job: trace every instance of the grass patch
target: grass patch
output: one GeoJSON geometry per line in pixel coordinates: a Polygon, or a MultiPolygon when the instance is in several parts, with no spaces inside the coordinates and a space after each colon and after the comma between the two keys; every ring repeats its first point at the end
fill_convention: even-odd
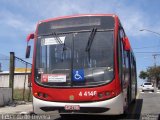
{"type": "Polygon", "coordinates": [[[28,90],[30,89],[25,90],[25,93],[22,92],[24,92],[23,89],[14,89],[13,95],[14,99],[14,100],[23,101],[32,101],[32,91],[28,90]]]}

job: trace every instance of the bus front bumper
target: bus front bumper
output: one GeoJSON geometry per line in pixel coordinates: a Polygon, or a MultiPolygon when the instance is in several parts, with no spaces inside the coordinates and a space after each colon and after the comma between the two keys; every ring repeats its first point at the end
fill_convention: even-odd
{"type": "Polygon", "coordinates": [[[124,109],[123,104],[123,95],[122,93],[117,96],[111,99],[106,100],[102,101],[94,102],[73,103],[56,102],[46,101],[38,99],[33,96],[33,105],[34,113],[39,114],[54,114],[56,110],[57,111],[61,114],[88,114],[93,115],[91,114],[98,115],[118,115],[123,114],[124,109]],[[65,106],[79,106],[80,108],[80,110],[65,110],[65,106]]]}

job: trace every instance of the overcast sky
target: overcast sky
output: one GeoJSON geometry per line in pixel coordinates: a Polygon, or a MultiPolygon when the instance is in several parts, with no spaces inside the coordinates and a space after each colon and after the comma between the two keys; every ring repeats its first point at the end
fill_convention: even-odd
{"type": "MultiPolygon", "coordinates": [[[[9,52],[15,52],[16,56],[23,58],[25,58],[26,38],[27,34],[35,31],[37,22],[45,19],[68,15],[81,14],[105,13],[113,13],[119,16],[119,17],[127,35],[129,38],[134,52],[137,60],[137,69],[139,75],[139,71],[144,70],[149,66],[154,64],[153,54],[160,52],[159,48],[160,46],[160,36],[150,32],[144,31],[140,31],[140,29],[148,29],[160,33],[160,14],[159,10],[160,2],[159,0],[133,0],[135,1],[129,0],[0,0],[0,6],[1,4],[0,11],[0,55],[4,55],[9,56],[9,52]]],[[[157,56],[156,63],[160,66],[160,56],[157,56]]]]}

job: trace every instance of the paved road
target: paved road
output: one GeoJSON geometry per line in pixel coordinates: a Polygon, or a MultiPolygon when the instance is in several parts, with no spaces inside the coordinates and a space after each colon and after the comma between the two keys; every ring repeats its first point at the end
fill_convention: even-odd
{"type": "Polygon", "coordinates": [[[139,101],[137,109],[136,113],[139,113],[137,112],[141,113],[141,118],[145,120],[146,119],[148,118],[148,120],[152,119],[153,120],[158,120],[158,119],[160,120],[160,91],[155,90],[157,91],[153,92],[140,92],[139,96],[137,100],[138,101],[139,101]]]}
{"type": "MultiPolygon", "coordinates": [[[[64,120],[64,119],[60,117],[57,111],[55,111],[55,112],[51,117],[51,119],[49,115],[49,118],[47,114],[46,116],[41,115],[43,116],[29,115],[29,114],[32,110],[32,103],[27,103],[25,104],[19,105],[13,106],[15,105],[11,106],[1,107],[0,110],[0,119],[5,119],[9,120],[16,119],[24,119],[26,120],[33,119],[35,120],[36,118],[40,120],[46,119],[53,120],[64,120]],[[25,115],[22,115],[23,114],[25,115]]],[[[117,119],[130,118],[130,115],[133,119],[133,114],[131,114],[127,116],[92,116],[84,115],[86,116],[82,115],[84,116],[80,115],[76,115],[72,117],[74,118],[69,118],[69,120],[73,119],[74,120],[105,120],[109,119],[110,120],[117,119]]],[[[129,111],[133,111],[134,107],[134,105],[132,105],[130,109],[129,110],[129,111]]]]}
{"type": "MultiPolygon", "coordinates": [[[[152,120],[156,120],[160,119],[160,92],[153,92],[155,93],[149,92],[138,92],[136,104],[131,104],[131,106],[128,111],[130,113],[126,116],[85,116],[75,115],[73,119],[74,120],[103,120],[120,119],[133,119],[152,120]]],[[[0,114],[12,113],[13,114],[27,113],[30,111],[32,111],[32,104],[30,103],[28,103],[24,105],[19,105],[15,107],[8,107],[0,108],[0,114]]],[[[53,115],[51,120],[63,120],[56,111],[54,115],[53,115]]],[[[46,115],[46,119],[49,119],[48,115],[47,117],[46,115]]],[[[5,117],[4,115],[3,117],[5,117]]],[[[35,119],[34,117],[33,119],[35,119]]]]}
{"type": "Polygon", "coordinates": [[[142,99],[143,99],[143,105],[141,114],[160,114],[160,93],[155,92],[153,93],[148,92],[150,93],[148,93],[144,92],[146,93],[141,93],[139,98],[142,99]]]}

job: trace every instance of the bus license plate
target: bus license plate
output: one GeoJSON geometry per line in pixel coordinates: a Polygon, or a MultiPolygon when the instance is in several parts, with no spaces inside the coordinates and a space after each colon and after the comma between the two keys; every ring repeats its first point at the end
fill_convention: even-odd
{"type": "Polygon", "coordinates": [[[66,105],[65,108],[65,110],[80,110],[80,106],[78,105],[66,105]]]}

